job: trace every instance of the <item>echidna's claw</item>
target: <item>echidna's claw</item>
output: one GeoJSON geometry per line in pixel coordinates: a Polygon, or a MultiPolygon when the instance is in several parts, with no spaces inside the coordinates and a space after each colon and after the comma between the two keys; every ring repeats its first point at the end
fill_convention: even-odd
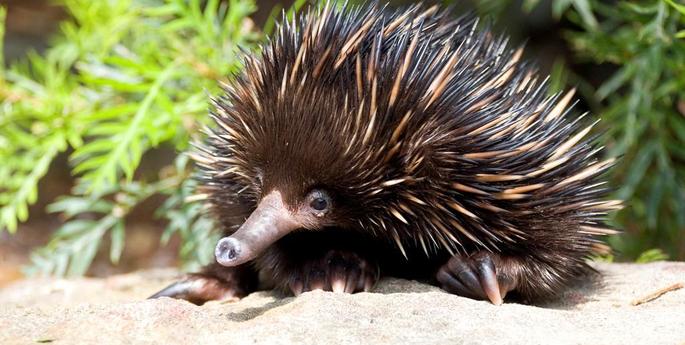
{"type": "Polygon", "coordinates": [[[197,305],[201,305],[210,300],[221,300],[226,301],[237,300],[245,296],[256,289],[257,282],[255,272],[248,267],[242,266],[229,268],[214,264],[205,267],[201,273],[190,274],[186,278],[173,283],[148,298],[153,299],[163,297],[167,297],[186,300],[197,305]]]}
{"type": "Polygon", "coordinates": [[[288,286],[291,291],[295,296],[299,296],[303,291],[304,293],[304,284],[301,278],[299,277],[293,277],[290,281],[288,286]]]}
{"type": "Polygon", "coordinates": [[[236,300],[245,296],[223,283],[211,278],[197,277],[188,277],[190,278],[173,283],[160,291],[149,297],[149,299],[154,299],[162,297],[167,297],[186,300],[197,305],[201,305],[210,300],[236,300]]]}
{"type": "Polygon", "coordinates": [[[497,278],[495,268],[490,256],[485,255],[474,259],[475,267],[479,275],[479,279],[480,285],[490,301],[496,305],[500,305],[504,302],[500,292],[500,287],[497,278]]]}
{"type": "Polygon", "coordinates": [[[477,299],[486,299],[495,305],[499,305],[503,303],[503,298],[509,291],[513,289],[512,279],[498,276],[496,262],[499,262],[499,257],[495,254],[487,252],[480,252],[468,257],[458,256],[452,257],[446,264],[441,267],[437,274],[437,279],[443,289],[451,293],[466,297],[477,299]],[[504,284],[500,283],[500,279],[504,281],[504,284]]]}
{"type": "Polygon", "coordinates": [[[370,291],[377,280],[379,276],[377,267],[369,263],[354,253],[336,250],[332,250],[322,258],[308,263],[302,267],[301,271],[294,273],[288,285],[290,289],[296,296],[304,292],[318,289],[327,291],[351,293],[362,291],[370,291]]]}
{"type": "Polygon", "coordinates": [[[185,296],[190,294],[193,289],[192,285],[195,284],[189,280],[181,280],[183,281],[178,281],[171,284],[147,298],[150,299],[156,299],[161,297],[165,297],[178,298],[181,296],[185,296]]]}
{"type": "Polygon", "coordinates": [[[308,286],[309,290],[328,290],[327,283],[327,277],[326,273],[323,269],[319,267],[311,268],[308,275],[308,286]]]}

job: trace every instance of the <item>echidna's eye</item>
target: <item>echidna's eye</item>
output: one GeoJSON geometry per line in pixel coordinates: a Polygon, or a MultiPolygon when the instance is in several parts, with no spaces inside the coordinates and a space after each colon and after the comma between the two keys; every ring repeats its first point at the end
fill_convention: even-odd
{"type": "Polygon", "coordinates": [[[306,204],[308,205],[310,212],[312,212],[318,217],[322,217],[330,211],[332,205],[330,196],[325,190],[317,189],[313,189],[308,195],[306,199],[306,204]]]}
{"type": "Polygon", "coordinates": [[[321,211],[325,210],[328,206],[328,203],[326,199],[320,197],[312,200],[310,204],[311,207],[316,210],[321,211]]]}

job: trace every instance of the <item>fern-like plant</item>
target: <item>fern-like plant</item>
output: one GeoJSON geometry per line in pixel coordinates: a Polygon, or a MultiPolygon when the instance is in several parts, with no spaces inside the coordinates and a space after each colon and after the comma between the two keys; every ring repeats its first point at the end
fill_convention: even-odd
{"type": "Polygon", "coordinates": [[[153,195],[162,194],[169,197],[159,214],[170,221],[166,237],[178,231],[185,240],[181,252],[189,262],[200,262],[208,258],[207,244],[212,245],[211,225],[200,217],[199,206],[187,205],[183,201],[190,193],[189,165],[182,155],[155,176],[136,176],[143,155],[161,146],[169,146],[182,153],[207,120],[207,93],[216,92],[220,81],[240,69],[239,49],[252,49],[261,37],[248,17],[256,8],[252,0],[62,0],[62,4],[72,18],[62,24],[60,34],[45,55],[32,54],[23,62],[0,71],[0,230],[15,231],[19,222],[27,219],[29,205],[36,201],[38,181],[45,175],[52,161],[60,152],[70,152],[71,173],[79,179],[71,194],[61,198],[49,207],[49,211],[61,214],[67,221],[54,235],[50,243],[33,254],[33,270],[37,272],[74,275],[84,274],[105,236],[111,236],[110,258],[115,262],[119,259],[124,244],[126,215],[138,204],[153,195]]]}

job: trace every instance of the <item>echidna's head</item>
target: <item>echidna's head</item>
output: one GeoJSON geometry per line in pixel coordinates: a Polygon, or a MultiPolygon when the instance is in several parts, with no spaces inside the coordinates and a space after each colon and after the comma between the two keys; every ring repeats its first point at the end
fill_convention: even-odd
{"type": "MultiPolygon", "coordinates": [[[[349,157],[344,156],[342,146],[346,134],[336,124],[335,118],[341,112],[334,100],[311,99],[309,94],[301,104],[282,105],[268,111],[268,115],[258,115],[258,109],[253,109],[249,118],[243,118],[243,113],[231,113],[237,110],[238,99],[220,101],[225,107],[224,117],[219,116],[217,121],[226,121],[229,125],[224,133],[214,137],[212,146],[215,161],[212,165],[211,179],[211,201],[219,220],[229,216],[245,217],[249,213],[247,219],[231,219],[225,226],[243,223],[232,236],[222,239],[217,246],[216,253],[217,260],[224,265],[236,265],[252,259],[273,242],[293,231],[300,230],[322,231],[330,227],[349,227],[361,210],[353,200],[360,200],[353,195],[360,187],[349,157]],[[245,210],[227,209],[232,203],[238,203],[245,210]]],[[[261,99],[262,112],[267,106],[266,99],[261,99]]],[[[338,97],[329,93],[325,98],[338,97]]]]}
{"type": "MultiPolygon", "coordinates": [[[[358,132],[349,127],[355,125],[349,121],[358,110],[344,103],[344,94],[323,82],[315,87],[292,90],[290,86],[273,90],[268,85],[276,81],[267,81],[262,84],[251,84],[260,81],[255,74],[247,74],[247,78],[239,79],[234,90],[228,90],[222,99],[217,100],[215,117],[219,127],[210,135],[209,144],[196,160],[204,167],[204,190],[208,195],[215,214],[227,227],[242,224],[231,236],[222,239],[217,246],[216,257],[221,264],[232,266],[251,260],[267,247],[292,231],[324,231],[329,228],[357,230],[364,226],[369,214],[385,206],[378,201],[385,196],[381,189],[373,191],[386,177],[394,174],[389,160],[384,161],[386,151],[375,137],[377,132],[369,132],[367,138],[351,138],[358,132]]],[[[248,64],[247,73],[255,73],[264,66],[248,64]]],[[[274,76],[280,86],[280,77],[274,76]]],[[[359,128],[367,128],[367,123],[359,128]]]]}

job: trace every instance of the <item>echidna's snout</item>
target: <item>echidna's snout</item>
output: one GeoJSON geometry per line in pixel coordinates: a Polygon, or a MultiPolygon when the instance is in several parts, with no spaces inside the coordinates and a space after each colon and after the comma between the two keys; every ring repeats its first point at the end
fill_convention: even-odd
{"type": "Polygon", "coordinates": [[[232,263],[234,261],[240,256],[241,248],[240,241],[234,238],[230,237],[225,237],[220,240],[217,245],[215,250],[215,254],[217,261],[221,264],[225,266],[232,266],[236,264],[232,263]]]}
{"type": "Polygon", "coordinates": [[[266,248],[285,235],[299,227],[298,223],[285,206],[281,194],[277,191],[273,191],[262,198],[255,210],[235,233],[228,237],[222,238],[218,243],[215,250],[215,256],[218,263],[224,266],[236,266],[251,260],[257,256],[266,248]]]}

